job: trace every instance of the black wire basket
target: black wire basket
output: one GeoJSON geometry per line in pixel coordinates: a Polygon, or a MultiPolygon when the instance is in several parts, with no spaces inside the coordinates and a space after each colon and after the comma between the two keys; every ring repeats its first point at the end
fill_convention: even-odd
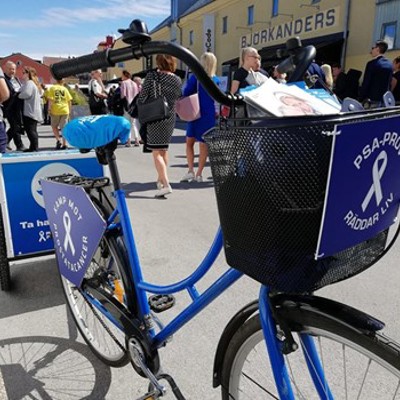
{"type": "Polygon", "coordinates": [[[332,130],[336,124],[383,118],[400,114],[398,109],[381,111],[350,113],[345,115],[277,118],[261,120],[249,126],[238,127],[234,122],[229,121],[207,133],[204,138],[209,148],[209,154],[223,236],[226,259],[228,264],[275,290],[289,292],[309,292],[350,277],[368,268],[382,256],[388,244],[388,230],[381,232],[371,239],[326,258],[315,260],[315,255],[322,216],[333,138],[325,133],[332,130]]]}

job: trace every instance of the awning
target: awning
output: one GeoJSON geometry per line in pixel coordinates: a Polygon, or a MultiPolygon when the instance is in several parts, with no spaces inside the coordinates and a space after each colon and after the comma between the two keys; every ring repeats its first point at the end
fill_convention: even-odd
{"type": "MultiPolygon", "coordinates": [[[[314,45],[317,51],[331,45],[335,45],[342,44],[344,41],[343,32],[339,32],[334,34],[312,38],[301,40],[303,46],[314,45]]],[[[259,50],[259,54],[261,55],[263,61],[274,61],[274,60],[278,61],[279,59],[276,54],[277,50],[286,48],[284,43],[279,45],[269,47],[265,47],[259,50]]]]}
{"type": "MultiPolygon", "coordinates": [[[[318,52],[318,50],[328,46],[336,44],[337,45],[342,44],[344,40],[344,32],[339,32],[337,33],[313,38],[305,39],[301,41],[303,46],[314,45],[318,52]]],[[[262,58],[262,62],[270,61],[270,62],[274,61],[278,62],[280,60],[277,56],[276,53],[278,49],[284,49],[286,44],[280,44],[275,46],[265,47],[258,50],[259,53],[262,58]]],[[[238,65],[239,61],[239,57],[237,57],[223,62],[222,65],[238,65]]]]}
{"type": "Polygon", "coordinates": [[[238,65],[239,61],[239,57],[237,57],[232,59],[231,59],[223,62],[222,65],[238,65]]]}

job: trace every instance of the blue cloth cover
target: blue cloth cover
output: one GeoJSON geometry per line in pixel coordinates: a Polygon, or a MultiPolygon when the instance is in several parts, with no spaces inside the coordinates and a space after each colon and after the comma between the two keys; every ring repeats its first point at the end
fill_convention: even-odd
{"type": "Polygon", "coordinates": [[[126,143],[129,137],[130,131],[130,122],[125,118],[120,116],[110,115],[94,115],[75,119],[69,122],[63,129],[63,135],[69,144],[80,149],[90,149],[106,145],[118,137],[121,143],[126,143]]]}

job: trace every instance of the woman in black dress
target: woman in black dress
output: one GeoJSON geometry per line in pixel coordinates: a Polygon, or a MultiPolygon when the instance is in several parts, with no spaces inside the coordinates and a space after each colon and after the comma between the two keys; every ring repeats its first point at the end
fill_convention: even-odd
{"type": "Polygon", "coordinates": [[[176,101],[181,95],[182,82],[180,78],[174,74],[177,64],[175,58],[168,55],[160,54],[156,56],[157,70],[151,71],[147,74],[141,91],[139,95],[139,102],[149,99],[153,99],[157,96],[164,96],[168,102],[169,116],[162,120],[145,124],[141,129],[142,136],[144,136],[144,148],[151,151],[158,176],[157,181],[157,191],[155,197],[163,197],[173,192],[167,174],[168,156],[168,147],[174,130],[176,117],[175,110],[176,101]]]}

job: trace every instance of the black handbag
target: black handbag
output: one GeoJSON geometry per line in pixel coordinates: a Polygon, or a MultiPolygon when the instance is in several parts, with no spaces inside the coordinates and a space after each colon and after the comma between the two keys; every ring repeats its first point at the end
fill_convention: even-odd
{"type": "Polygon", "coordinates": [[[170,114],[169,109],[168,103],[165,97],[161,92],[161,84],[159,81],[158,73],[157,78],[153,81],[154,89],[154,97],[147,96],[144,100],[138,100],[137,102],[138,118],[140,123],[143,124],[159,121],[168,118],[170,114]]]}
{"type": "Polygon", "coordinates": [[[129,105],[127,107],[127,111],[129,115],[133,118],[138,118],[138,104],[139,94],[137,94],[133,99],[129,105]]]}

